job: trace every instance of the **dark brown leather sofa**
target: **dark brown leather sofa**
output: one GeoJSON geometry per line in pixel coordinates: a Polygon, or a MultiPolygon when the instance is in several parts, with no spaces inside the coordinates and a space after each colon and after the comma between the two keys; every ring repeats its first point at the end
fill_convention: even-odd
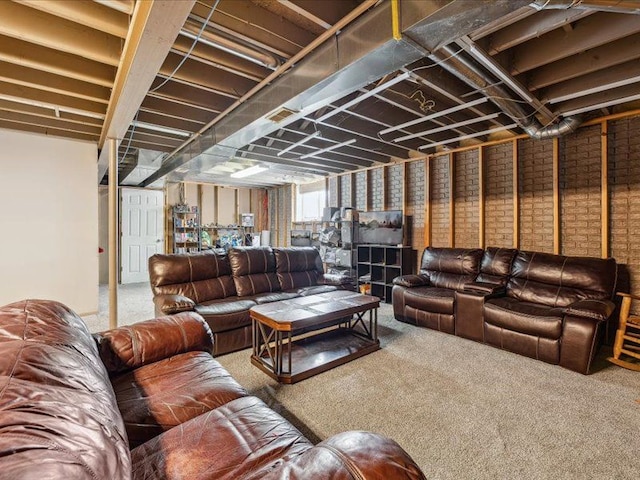
{"type": "Polygon", "coordinates": [[[586,257],[574,257],[491,247],[486,249],[468,249],[427,247],[423,253],[419,274],[395,278],[393,293],[394,316],[398,320],[450,333],[554,364],[585,374],[589,372],[603,333],[615,309],[613,301],[617,276],[617,266],[615,260],[586,257]]]}
{"type": "Polygon", "coordinates": [[[390,439],[369,432],[349,432],[338,434],[314,446],[286,420],[240,386],[212,356],[213,337],[203,318],[193,311],[147,321],[91,336],[81,318],[64,305],[53,301],[25,300],[0,308],[0,477],[10,479],[88,479],[147,480],[164,479],[197,480],[318,479],[424,479],[423,474],[402,448],[390,439]]]}
{"type": "Polygon", "coordinates": [[[311,247],[272,248],[268,247],[237,247],[226,251],[214,250],[192,254],[156,254],[149,258],[150,281],[157,315],[164,315],[188,311],[195,311],[204,317],[212,330],[215,338],[214,355],[221,355],[251,346],[251,321],[249,315],[250,307],[260,304],[339,289],[354,289],[353,280],[346,276],[323,274],[323,267],[318,251],[311,247]]]}

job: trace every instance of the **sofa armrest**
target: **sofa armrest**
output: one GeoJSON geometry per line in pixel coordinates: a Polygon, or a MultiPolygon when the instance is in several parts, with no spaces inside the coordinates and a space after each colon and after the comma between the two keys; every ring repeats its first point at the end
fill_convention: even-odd
{"type": "Polygon", "coordinates": [[[430,280],[428,276],[420,274],[416,275],[407,275],[395,277],[392,284],[407,287],[430,286],[430,280]]]}
{"type": "Polygon", "coordinates": [[[615,305],[612,301],[606,300],[580,300],[569,305],[565,310],[565,314],[579,317],[588,318],[599,321],[604,321],[608,319],[615,309],[615,305]]]}
{"type": "Polygon", "coordinates": [[[182,353],[190,351],[202,351],[210,353],[213,351],[213,337],[209,326],[201,316],[194,312],[185,312],[149,320],[101,332],[94,335],[102,361],[110,374],[120,373],[182,353]]]}
{"type": "Polygon", "coordinates": [[[156,313],[160,312],[164,315],[169,315],[187,311],[194,311],[196,303],[186,296],[175,294],[162,294],[154,296],[153,300],[156,307],[156,313]]]}
{"type": "Polygon", "coordinates": [[[506,291],[505,286],[493,283],[485,282],[471,282],[466,284],[465,283],[463,290],[468,293],[475,293],[485,295],[489,295],[493,296],[504,295],[506,291]]]}
{"type": "Polygon", "coordinates": [[[261,474],[260,479],[265,480],[274,480],[278,479],[301,480],[313,478],[358,479],[388,479],[421,480],[427,479],[420,469],[409,455],[394,440],[369,432],[351,431],[335,435],[313,447],[302,454],[281,462],[274,468],[261,474]]]}

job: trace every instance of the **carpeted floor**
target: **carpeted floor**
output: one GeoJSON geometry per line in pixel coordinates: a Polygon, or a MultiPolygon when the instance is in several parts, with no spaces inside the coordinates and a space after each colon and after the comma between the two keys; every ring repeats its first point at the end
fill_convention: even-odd
{"type": "MultiPolygon", "coordinates": [[[[457,337],[397,322],[393,319],[391,305],[382,305],[379,315],[381,350],[337,368],[293,385],[280,385],[249,363],[249,349],[218,358],[241,384],[289,419],[313,441],[319,441],[344,430],[371,430],[393,438],[410,453],[429,479],[638,479],[640,469],[640,374],[609,365],[604,359],[608,351],[600,351],[596,373],[587,376],[457,337]]],[[[152,304],[147,286],[130,288],[132,298],[143,295],[146,300],[126,300],[127,293],[122,294],[120,308],[122,323],[130,323],[150,316],[132,318],[125,313],[129,307],[139,313],[152,304]]],[[[105,317],[99,314],[92,329],[98,330],[105,317]]]]}

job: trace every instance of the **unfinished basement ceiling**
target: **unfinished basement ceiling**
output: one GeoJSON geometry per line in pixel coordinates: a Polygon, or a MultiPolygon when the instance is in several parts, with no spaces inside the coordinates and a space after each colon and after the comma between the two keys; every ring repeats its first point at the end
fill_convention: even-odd
{"type": "Polygon", "coordinates": [[[589,118],[640,107],[640,5],[637,1],[411,0],[209,0],[136,3],[130,0],[62,1],[0,1],[0,127],[93,141],[103,148],[107,137],[121,136],[118,151],[120,184],[147,186],[180,179],[224,185],[266,187],[310,180],[398,160],[415,158],[444,149],[522,134],[543,138],[567,134],[589,118]],[[265,168],[260,174],[239,178],[230,175],[257,164],[265,168]]]}

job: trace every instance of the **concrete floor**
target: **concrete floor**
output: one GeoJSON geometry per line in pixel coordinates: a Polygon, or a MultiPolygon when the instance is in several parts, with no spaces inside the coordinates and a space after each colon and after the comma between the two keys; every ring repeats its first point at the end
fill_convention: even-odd
{"type": "MultiPolygon", "coordinates": [[[[149,282],[144,282],[140,283],[128,284],[118,286],[118,325],[127,325],[155,317],[151,290],[149,282]]],[[[90,315],[82,317],[92,333],[102,331],[109,328],[109,294],[108,285],[99,285],[99,309],[97,315],[90,315]]]]}

